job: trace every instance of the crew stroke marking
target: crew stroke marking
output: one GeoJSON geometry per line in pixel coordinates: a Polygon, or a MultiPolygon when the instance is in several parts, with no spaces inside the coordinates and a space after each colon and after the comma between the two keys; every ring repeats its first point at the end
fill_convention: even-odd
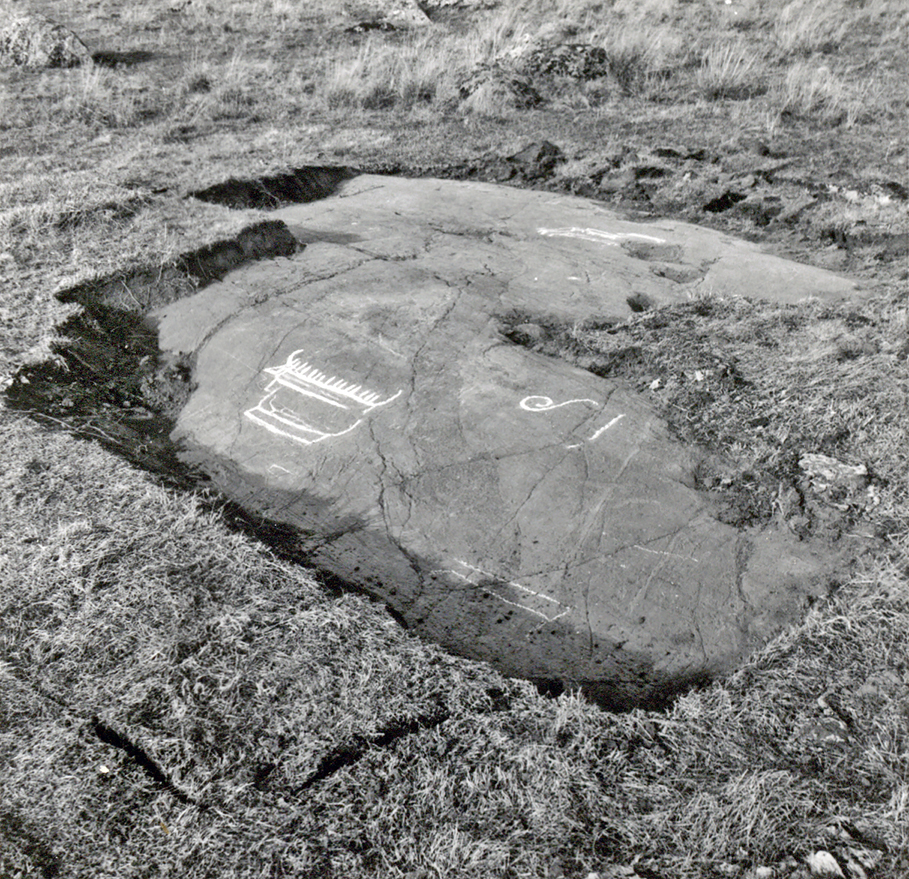
{"type": "Polygon", "coordinates": [[[624,412],[623,414],[617,415],[606,424],[600,428],[590,437],[590,441],[594,441],[613,426],[625,416],[624,412]]]}
{"type": "Polygon", "coordinates": [[[463,573],[454,569],[436,570],[432,574],[450,574],[472,586],[476,586],[491,596],[509,605],[528,612],[550,623],[570,613],[573,608],[563,604],[556,599],[516,582],[504,580],[493,574],[459,559],[455,559],[455,564],[465,569],[468,573],[463,573]],[[506,598],[489,586],[498,585],[509,586],[529,596],[525,601],[536,599],[542,602],[541,607],[553,611],[561,608],[561,613],[546,613],[542,610],[506,598]]]}

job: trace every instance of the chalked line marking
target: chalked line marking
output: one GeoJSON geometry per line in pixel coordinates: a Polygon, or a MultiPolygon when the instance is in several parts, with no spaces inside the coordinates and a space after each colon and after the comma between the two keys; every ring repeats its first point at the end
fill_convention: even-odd
{"type": "Polygon", "coordinates": [[[612,427],[626,415],[624,413],[614,417],[608,423],[601,427],[590,437],[590,441],[594,441],[600,436],[612,427]]]}
{"type": "Polygon", "coordinates": [[[471,585],[478,586],[486,593],[509,605],[526,611],[550,623],[568,614],[573,608],[565,605],[549,596],[513,581],[504,581],[493,574],[457,558],[455,563],[469,571],[468,575],[452,569],[432,571],[435,574],[443,573],[450,574],[471,585]],[[506,598],[487,586],[485,582],[490,580],[503,583],[519,591],[553,605],[557,608],[563,608],[562,612],[552,616],[546,614],[534,608],[506,598]]]}
{"type": "MultiPolygon", "coordinates": [[[[598,402],[588,398],[574,399],[556,404],[550,397],[538,395],[526,397],[520,401],[519,405],[524,411],[537,412],[549,411],[576,403],[587,403],[598,406],[598,402]]],[[[613,417],[609,422],[598,429],[590,436],[589,441],[594,441],[618,422],[625,417],[624,413],[613,417]]],[[[575,444],[567,448],[577,448],[581,444],[575,444]]]]}
{"type": "Polygon", "coordinates": [[[665,239],[636,233],[613,233],[591,228],[569,227],[556,229],[539,228],[537,233],[549,237],[570,237],[616,247],[622,240],[636,239],[660,244],[665,243],[665,239]]]}
{"type": "Polygon", "coordinates": [[[384,400],[375,392],[337,377],[328,375],[302,359],[302,349],[291,354],[283,364],[263,370],[273,377],[264,390],[264,396],[257,405],[243,413],[246,417],[273,433],[306,445],[341,436],[354,430],[372,410],[390,404],[402,394],[401,390],[384,400]]]}

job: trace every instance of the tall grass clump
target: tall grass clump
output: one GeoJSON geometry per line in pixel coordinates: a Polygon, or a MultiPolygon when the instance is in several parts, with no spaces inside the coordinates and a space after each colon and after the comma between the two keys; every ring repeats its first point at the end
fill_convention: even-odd
{"type": "MultiPolygon", "coordinates": [[[[270,78],[271,66],[270,61],[258,62],[251,59],[244,47],[240,46],[234,52],[225,66],[217,71],[217,75],[210,84],[210,111],[213,119],[241,118],[249,114],[258,103],[258,95],[267,90],[270,78]]],[[[188,85],[191,91],[194,86],[197,93],[204,93],[205,73],[201,79],[191,80],[188,85]]]]}
{"type": "Polygon", "coordinates": [[[607,55],[610,75],[627,95],[640,91],[656,79],[666,77],[674,68],[685,65],[685,56],[682,38],[674,31],[665,27],[643,25],[639,22],[627,22],[621,26],[609,29],[601,44],[607,55]]]}
{"type": "Polygon", "coordinates": [[[531,23],[536,20],[518,5],[501,9],[480,20],[464,38],[459,45],[463,65],[470,67],[492,63],[504,57],[518,54],[529,46],[539,35],[539,26],[531,23]]]}
{"type": "Polygon", "coordinates": [[[709,100],[726,99],[744,99],[760,94],[764,91],[762,60],[752,47],[741,41],[714,43],[703,53],[697,73],[697,83],[700,93],[709,100]]]}
{"type": "Polygon", "coordinates": [[[863,101],[858,100],[846,83],[826,66],[817,66],[808,61],[796,62],[790,67],[776,93],[776,104],[781,115],[803,118],[810,118],[830,124],[844,123],[851,126],[863,111],[863,101]]]}
{"type": "Polygon", "coordinates": [[[813,0],[795,0],[785,6],[774,23],[773,34],[778,48],[784,56],[810,55],[817,52],[831,52],[837,49],[848,32],[851,23],[848,11],[841,2],[818,3],[813,0]]]}
{"type": "Polygon", "coordinates": [[[129,127],[157,113],[148,90],[141,85],[132,87],[129,80],[125,81],[110,70],[98,64],[85,64],[80,67],[78,74],[68,84],[60,106],[61,116],[66,119],[115,128],[129,127]]]}
{"type": "Polygon", "coordinates": [[[430,104],[443,95],[452,81],[452,73],[458,69],[455,54],[432,43],[429,38],[417,38],[402,45],[391,45],[380,39],[367,40],[352,59],[333,62],[330,66],[322,90],[322,98],[329,108],[356,107],[368,110],[379,110],[395,108],[410,108],[420,104],[430,104]]]}

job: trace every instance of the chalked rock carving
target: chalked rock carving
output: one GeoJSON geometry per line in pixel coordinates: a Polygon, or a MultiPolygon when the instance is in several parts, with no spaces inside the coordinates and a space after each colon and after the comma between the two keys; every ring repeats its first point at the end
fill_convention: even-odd
{"type": "Polygon", "coordinates": [[[284,364],[264,370],[273,377],[265,389],[265,394],[255,407],[246,411],[246,416],[271,432],[306,445],[344,435],[361,424],[364,416],[374,409],[388,404],[400,396],[401,391],[382,401],[378,394],[337,378],[328,376],[299,358],[303,351],[296,351],[289,356],[284,364]]]}
{"type": "Polygon", "coordinates": [[[333,197],[275,212],[308,246],[292,258],[261,261],[155,313],[162,349],[194,356],[193,390],[174,432],[186,464],[203,468],[221,490],[245,508],[291,530],[314,563],[384,600],[416,632],[462,654],[492,662],[508,674],[580,687],[605,706],[653,705],[676,687],[727,670],[797,614],[809,596],[824,593],[834,563],[822,548],[772,527],[744,531],[718,521],[709,498],[695,488],[696,454],[673,439],[648,402],[628,388],[510,343],[501,333],[499,315],[520,311],[569,319],[631,314],[629,298],[638,293],[659,305],[708,292],[760,292],[790,301],[799,295],[852,296],[856,286],[841,277],[764,255],[754,246],[685,224],[623,222],[589,201],[484,185],[361,176],[343,184],[333,197]],[[667,261],[684,269],[682,284],[652,270],[667,261]]]}

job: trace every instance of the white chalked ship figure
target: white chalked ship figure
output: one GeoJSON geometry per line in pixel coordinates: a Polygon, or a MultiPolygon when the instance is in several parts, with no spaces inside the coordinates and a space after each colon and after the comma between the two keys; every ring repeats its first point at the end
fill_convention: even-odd
{"type": "Polygon", "coordinates": [[[375,392],[337,377],[328,375],[302,359],[303,349],[292,352],[282,365],[266,368],[264,372],[272,376],[259,403],[244,413],[248,418],[273,433],[306,445],[341,436],[354,430],[372,410],[389,404],[401,395],[402,390],[384,400],[375,392]]]}

